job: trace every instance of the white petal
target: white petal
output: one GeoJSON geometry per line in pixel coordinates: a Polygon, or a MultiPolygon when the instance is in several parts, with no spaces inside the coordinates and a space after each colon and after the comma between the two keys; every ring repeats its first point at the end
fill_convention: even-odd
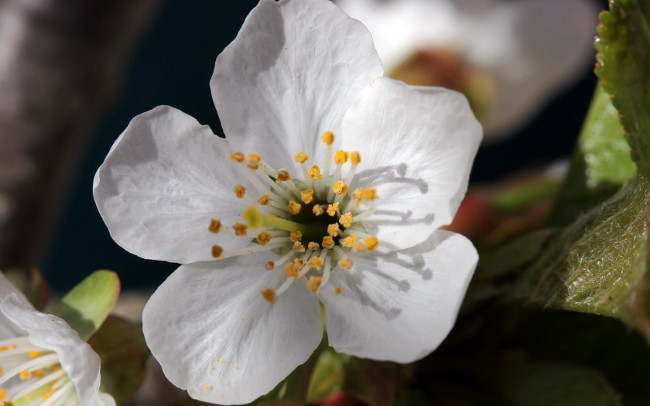
{"type": "Polygon", "coordinates": [[[260,153],[273,165],[290,169],[294,164],[291,158],[295,152],[304,151],[321,161],[323,146],[319,136],[325,131],[338,132],[341,116],[357,93],[373,79],[383,74],[381,63],[373,47],[371,37],[364,26],[346,15],[328,1],[262,0],[247,18],[237,38],[218,56],[211,84],[212,95],[227,137],[235,148],[243,151],[260,153]]]}
{"type": "Polygon", "coordinates": [[[264,265],[268,259],[259,255],[181,266],[159,287],[146,306],[143,315],[143,329],[147,343],[154,356],[160,363],[167,378],[177,386],[188,391],[192,397],[199,400],[222,404],[237,404],[248,403],[271,390],[297,366],[305,362],[322,339],[322,326],[320,308],[316,296],[307,290],[303,283],[295,283],[271,305],[259,293],[266,288],[278,288],[285,278],[283,270],[265,271],[264,265]]]}
{"type": "MultiPolygon", "coordinates": [[[[4,273],[0,272],[0,301],[12,294],[27,307],[33,308],[23,293],[18,290],[6,277],[4,273]]],[[[13,323],[4,316],[4,314],[0,313],[0,340],[15,337],[21,335],[22,331],[16,327],[13,323]]]]}
{"type": "Polygon", "coordinates": [[[100,361],[99,357],[86,342],[80,339],[77,333],[63,320],[55,316],[38,312],[13,293],[0,302],[0,311],[13,323],[19,328],[27,333],[29,341],[36,346],[56,352],[61,366],[73,383],[83,405],[94,406],[98,404],[98,400],[100,380],[100,361]]]}
{"type": "Polygon", "coordinates": [[[200,125],[195,119],[171,107],[160,106],[133,119],[125,131],[116,141],[95,177],[94,184],[95,201],[102,217],[115,241],[126,250],[144,258],[184,263],[211,259],[211,246],[217,243],[226,249],[248,246],[249,239],[220,234],[216,236],[208,231],[211,218],[220,219],[225,227],[234,224],[245,207],[234,195],[233,188],[238,182],[247,185],[231,158],[228,142],[214,135],[208,127],[200,125]]]}
{"type": "Polygon", "coordinates": [[[351,271],[335,269],[329,282],[320,292],[326,309],[328,337],[330,343],[337,351],[375,360],[387,360],[406,363],[422,358],[439,346],[454,325],[458,311],[477,262],[478,256],[472,244],[463,236],[439,230],[424,245],[389,256],[364,261],[359,258],[351,258],[356,263],[351,271]],[[341,288],[341,294],[334,293],[337,287],[341,288]]]}
{"type": "Polygon", "coordinates": [[[100,392],[98,401],[99,399],[98,405],[101,406],[116,406],[116,403],[114,399],[110,394],[105,393],[101,393],[100,392]]]}
{"type": "Polygon", "coordinates": [[[450,223],[466,191],[470,170],[481,139],[481,128],[470,109],[464,96],[457,92],[440,88],[414,88],[394,80],[383,78],[376,80],[362,92],[358,100],[345,115],[343,123],[343,149],[351,151],[360,151],[361,161],[355,187],[371,187],[377,189],[377,213],[365,224],[383,241],[388,241],[399,247],[408,247],[420,242],[437,228],[450,223]]]}

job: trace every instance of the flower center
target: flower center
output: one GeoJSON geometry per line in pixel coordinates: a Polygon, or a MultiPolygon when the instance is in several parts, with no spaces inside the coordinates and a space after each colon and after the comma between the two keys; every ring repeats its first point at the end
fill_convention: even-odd
{"type": "Polygon", "coordinates": [[[57,354],[51,351],[42,349],[30,343],[27,337],[17,337],[0,341],[0,406],[41,405],[55,406],[62,405],[78,404],[78,398],[73,384],[65,371],[61,368],[57,354]]]}
{"type": "MultiPolygon", "coordinates": [[[[278,288],[270,287],[260,293],[271,304],[296,280],[302,280],[309,290],[316,293],[327,283],[332,271],[338,269],[351,270],[355,264],[349,257],[350,252],[374,251],[379,245],[376,237],[368,234],[363,222],[375,211],[376,190],[371,188],[354,188],[356,181],[355,173],[361,161],[359,152],[333,151],[334,134],[328,131],[320,137],[327,147],[325,161],[320,165],[309,163],[310,156],[304,152],[298,152],[293,156],[301,171],[297,176],[284,169],[275,170],[257,154],[233,153],[231,158],[256,190],[257,195],[238,182],[232,189],[236,197],[242,200],[246,207],[242,212],[242,223],[238,222],[227,227],[222,227],[221,219],[211,218],[208,230],[222,238],[242,237],[252,240],[250,245],[242,249],[224,249],[222,245],[212,245],[212,256],[218,259],[261,252],[273,252],[277,257],[264,264],[267,271],[284,271],[287,279],[278,288]]],[[[336,286],[335,293],[342,294],[342,288],[336,286]]]]}

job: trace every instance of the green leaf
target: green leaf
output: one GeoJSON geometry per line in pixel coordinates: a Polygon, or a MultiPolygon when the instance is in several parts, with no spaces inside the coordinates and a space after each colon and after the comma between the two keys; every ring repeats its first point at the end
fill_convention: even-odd
{"type": "Polygon", "coordinates": [[[311,403],[316,403],[327,396],[341,390],[345,378],[344,371],[344,366],[349,360],[349,356],[336,353],[328,347],[320,356],[311,377],[308,392],[307,400],[311,403]]]}
{"type": "Polygon", "coordinates": [[[101,358],[101,390],[111,394],[119,404],[129,399],[139,387],[144,379],[146,371],[145,365],[149,354],[144,338],[141,327],[129,321],[110,315],[95,334],[90,338],[89,343],[101,358]]]}
{"type": "Polygon", "coordinates": [[[87,340],[98,330],[117,302],[120,289],[120,282],[116,273],[104,270],[94,272],[66,294],[58,305],[53,309],[52,313],[64,319],[79,334],[82,339],[87,340]]]}
{"type": "Polygon", "coordinates": [[[646,0],[610,0],[610,11],[601,13],[601,23],[598,28],[599,38],[595,44],[598,51],[596,72],[606,90],[612,97],[612,102],[621,114],[621,120],[632,149],[632,155],[641,173],[650,176],[650,3],[646,0]]]}

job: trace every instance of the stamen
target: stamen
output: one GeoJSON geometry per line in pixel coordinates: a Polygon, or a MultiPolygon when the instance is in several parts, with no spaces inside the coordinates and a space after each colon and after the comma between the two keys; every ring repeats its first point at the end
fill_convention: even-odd
{"type": "Polygon", "coordinates": [[[276,293],[272,288],[268,288],[262,291],[261,290],[261,294],[265,300],[266,300],[270,303],[273,304],[275,303],[276,293]]]}
{"type": "Polygon", "coordinates": [[[288,170],[284,169],[280,169],[277,173],[276,180],[277,183],[284,182],[291,180],[292,178],[288,170]]]}
{"type": "Polygon", "coordinates": [[[317,292],[321,285],[322,277],[316,276],[311,276],[307,284],[307,288],[311,291],[315,293],[317,292]]]}
{"type": "Polygon", "coordinates": [[[221,223],[220,220],[212,218],[210,222],[209,229],[208,227],[209,232],[216,234],[220,231],[221,227],[221,223]]]}
{"type": "Polygon", "coordinates": [[[352,199],[355,203],[355,207],[358,208],[363,196],[363,193],[361,189],[356,189],[352,194],[352,199]]]}
{"type": "Polygon", "coordinates": [[[350,227],[354,220],[352,215],[351,212],[348,212],[344,214],[339,218],[339,223],[343,226],[347,228],[350,227]]]}
{"type": "Polygon", "coordinates": [[[244,154],[240,152],[235,152],[229,157],[233,160],[239,163],[243,162],[245,158],[244,154]]]}
{"type": "Polygon", "coordinates": [[[322,134],[321,138],[324,143],[329,147],[334,141],[334,134],[330,131],[326,131],[322,134]]]}
{"type": "Polygon", "coordinates": [[[257,241],[263,246],[265,246],[272,240],[273,236],[270,234],[266,232],[262,232],[256,236],[257,241]]]}
{"type": "Polygon", "coordinates": [[[269,271],[273,270],[275,266],[275,263],[272,261],[267,261],[265,265],[265,269],[269,271]]]}
{"type": "Polygon", "coordinates": [[[246,165],[251,169],[254,171],[258,169],[261,158],[259,155],[251,153],[247,155],[246,160],[246,165]]]}
{"type": "Polygon", "coordinates": [[[319,216],[323,214],[324,213],[324,209],[319,205],[314,205],[312,209],[312,211],[315,216],[319,216]]]}
{"type": "Polygon", "coordinates": [[[338,165],[340,165],[345,164],[348,160],[348,156],[349,156],[348,152],[342,150],[338,150],[340,151],[337,151],[334,158],[334,162],[338,165]]]}
{"type": "Polygon", "coordinates": [[[235,235],[240,236],[246,236],[247,234],[247,225],[239,223],[235,223],[232,227],[235,233],[235,235]]]}
{"type": "Polygon", "coordinates": [[[308,243],[308,249],[311,250],[317,250],[321,247],[320,246],[317,242],[314,242],[312,241],[308,243]]]}
{"type": "Polygon", "coordinates": [[[294,155],[294,160],[299,163],[303,164],[304,163],[309,159],[309,155],[307,153],[303,152],[299,152],[294,155]]]}
{"type": "Polygon", "coordinates": [[[353,247],[353,251],[358,252],[363,252],[367,250],[367,246],[361,241],[357,241],[354,245],[353,247]]]}
{"type": "Polygon", "coordinates": [[[290,233],[290,240],[294,242],[301,241],[302,237],[303,236],[301,231],[294,231],[290,233]]]}
{"type": "Polygon", "coordinates": [[[307,264],[310,268],[314,268],[315,269],[320,270],[324,262],[320,257],[316,256],[313,256],[307,263],[307,264]]]}
{"type": "Polygon", "coordinates": [[[246,191],[246,187],[240,184],[236,184],[233,189],[234,192],[237,198],[242,199],[245,197],[246,191]]]}
{"type": "Polygon", "coordinates": [[[264,206],[269,204],[271,202],[271,198],[269,194],[264,194],[260,196],[257,201],[260,205],[264,206]]]}
{"type": "Polygon", "coordinates": [[[319,180],[323,178],[323,176],[321,173],[320,169],[317,165],[313,165],[315,166],[312,166],[308,173],[308,177],[313,180],[319,180]]]}
{"type": "Polygon", "coordinates": [[[294,200],[290,200],[288,204],[288,207],[291,214],[295,215],[299,214],[301,209],[302,205],[298,203],[294,200]]]}
{"type": "Polygon", "coordinates": [[[332,188],[335,194],[341,196],[346,194],[349,188],[349,186],[342,181],[340,180],[336,182],[332,188]]]}
{"type": "Polygon", "coordinates": [[[221,246],[217,245],[213,245],[212,248],[212,256],[215,258],[219,258],[221,257],[223,253],[223,249],[221,246]]]}
{"type": "Polygon", "coordinates": [[[334,291],[336,295],[341,295],[342,293],[342,288],[340,287],[336,287],[334,291]]]}
{"type": "Polygon", "coordinates": [[[367,188],[362,190],[362,195],[364,200],[370,201],[374,200],[377,198],[377,194],[376,189],[372,188],[367,188]]]}
{"type": "Polygon", "coordinates": [[[299,272],[300,266],[293,262],[288,264],[285,267],[285,272],[288,278],[292,278],[296,279],[299,278],[299,272]]]}
{"type": "Polygon", "coordinates": [[[356,235],[352,234],[348,236],[341,240],[341,245],[343,245],[345,247],[352,248],[357,242],[358,238],[356,235]]]}
{"type": "Polygon", "coordinates": [[[321,283],[321,286],[324,286],[329,280],[331,273],[331,260],[329,256],[328,255],[325,259],[325,266],[321,283]]]}
{"type": "Polygon", "coordinates": [[[327,214],[331,216],[335,216],[337,211],[339,210],[339,204],[338,202],[334,202],[334,203],[328,205],[327,212],[327,214]]]}
{"type": "Polygon", "coordinates": [[[328,225],[327,230],[328,234],[332,237],[335,237],[339,235],[339,227],[337,223],[333,223],[333,224],[328,225]]]}
{"type": "Polygon", "coordinates": [[[329,236],[324,236],[322,242],[321,246],[328,249],[332,249],[335,245],[335,244],[332,237],[328,235],[329,236]]]}
{"type": "Polygon", "coordinates": [[[307,204],[311,203],[313,201],[314,191],[310,189],[308,189],[300,192],[301,198],[304,203],[307,204]]]}
{"type": "Polygon", "coordinates": [[[340,259],[339,259],[338,263],[337,263],[339,267],[343,268],[348,270],[352,268],[353,264],[353,263],[348,257],[344,257],[340,259]]]}
{"type": "Polygon", "coordinates": [[[364,240],[366,245],[369,250],[373,251],[377,249],[379,245],[378,239],[374,236],[370,236],[372,237],[369,237],[364,240]]]}
{"type": "Polygon", "coordinates": [[[357,166],[361,161],[360,155],[359,153],[355,151],[350,153],[350,161],[353,166],[357,166]]]}
{"type": "Polygon", "coordinates": [[[293,247],[292,247],[294,251],[299,252],[305,252],[305,248],[303,244],[299,241],[295,241],[297,242],[294,242],[293,247]]]}

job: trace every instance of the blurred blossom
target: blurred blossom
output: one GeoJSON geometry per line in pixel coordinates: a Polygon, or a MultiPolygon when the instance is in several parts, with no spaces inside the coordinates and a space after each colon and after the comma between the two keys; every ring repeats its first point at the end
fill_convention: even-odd
{"type": "Polygon", "coordinates": [[[549,99],[587,70],[594,62],[593,42],[597,20],[598,6],[591,0],[524,0],[516,1],[494,0],[336,0],[337,4],[352,17],[364,23],[370,31],[386,71],[392,77],[414,85],[441,86],[461,91],[466,95],[484,127],[487,141],[499,139],[516,131],[537,113],[549,99]]]}

